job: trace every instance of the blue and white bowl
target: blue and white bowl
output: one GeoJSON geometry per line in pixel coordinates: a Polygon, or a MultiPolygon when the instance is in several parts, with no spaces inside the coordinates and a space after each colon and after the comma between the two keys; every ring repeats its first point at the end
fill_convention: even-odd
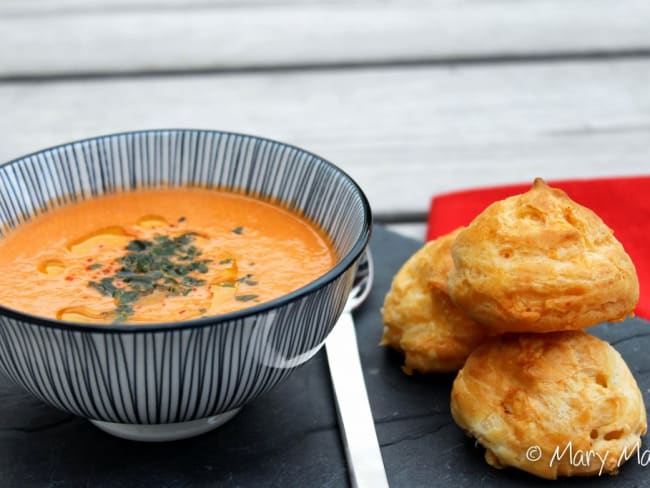
{"type": "Polygon", "coordinates": [[[209,430],[230,419],[244,405],[275,386],[320,349],[344,307],[352,283],[355,267],[369,240],[371,218],[369,204],[357,184],[337,167],[313,154],[279,142],[241,134],[199,130],[154,130],[103,136],[47,149],[0,166],[0,236],[40,213],[59,206],[103,194],[151,187],[196,185],[236,190],[280,203],[299,212],[320,226],[330,237],[339,257],[337,264],[322,277],[281,298],[233,313],[183,322],[142,325],[95,325],[63,322],[22,313],[0,305],[0,369],[14,382],[49,405],[88,419],[107,432],[134,440],[170,440],[193,436],[209,430]]]}

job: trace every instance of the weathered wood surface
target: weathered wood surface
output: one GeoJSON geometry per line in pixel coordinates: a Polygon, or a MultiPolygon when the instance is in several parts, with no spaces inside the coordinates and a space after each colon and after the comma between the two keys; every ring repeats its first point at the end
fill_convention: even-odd
{"type": "Polygon", "coordinates": [[[378,216],[426,213],[431,195],[460,188],[532,180],[536,176],[555,178],[648,173],[650,167],[650,60],[526,63],[456,67],[443,66],[384,69],[271,72],[223,75],[179,76],[0,84],[0,161],[5,161],[36,149],[79,138],[124,130],[161,127],[188,127],[224,129],[262,135],[308,148],[347,170],[365,189],[378,216]]]}
{"type": "Polygon", "coordinates": [[[427,227],[425,223],[399,223],[384,226],[390,231],[395,232],[403,236],[411,238],[420,241],[424,241],[426,236],[426,227],[427,227]]]}
{"type": "Polygon", "coordinates": [[[53,144],[110,132],[157,127],[215,128],[263,135],[305,147],[333,161],[356,178],[368,194],[377,217],[418,238],[431,195],[468,187],[525,181],[539,175],[547,179],[649,173],[650,167],[650,3],[645,0],[523,0],[58,0],[4,0],[0,10],[0,163],[53,144]]]}
{"type": "Polygon", "coordinates": [[[463,61],[479,62],[492,60],[614,55],[637,56],[650,53],[650,3],[645,0],[538,0],[518,1],[502,0],[304,1],[300,0],[190,1],[65,0],[55,3],[45,0],[6,0],[0,4],[0,78],[113,74],[118,73],[173,72],[298,67],[463,61]]]}

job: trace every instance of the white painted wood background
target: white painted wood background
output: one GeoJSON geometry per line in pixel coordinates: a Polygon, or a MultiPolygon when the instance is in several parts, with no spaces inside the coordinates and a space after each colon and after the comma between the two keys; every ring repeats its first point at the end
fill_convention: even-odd
{"type": "Polygon", "coordinates": [[[532,180],[535,176],[558,178],[650,173],[650,1],[546,0],[297,1],[65,0],[54,3],[43,0],[5,0],[0,6],[0,162],[40,148],[75,139],[123,130],[160,127],[217,128],[257,134],[300,145],[324,156],[348,171],[364,188],[379,219],[411,224],[400,226],[405,232],[422,238],[424,216],[433,194],[476,186],[532,180]]]}
{"type": "Polygon", "coordinates": [[[476,0],[330,1],[219,1],[213,2],[97,0],[85,1],[6,0],[0,4],[0,31],[7,42],[0,43],[0,74],[5,76],[71,73],[99,73],[290,66],[348,63],[422,61],[445,59],[541,55],[563,53],[615,52],[626,49],[637,49],[650,45],[650,3],[645,0],[476,0]]]}

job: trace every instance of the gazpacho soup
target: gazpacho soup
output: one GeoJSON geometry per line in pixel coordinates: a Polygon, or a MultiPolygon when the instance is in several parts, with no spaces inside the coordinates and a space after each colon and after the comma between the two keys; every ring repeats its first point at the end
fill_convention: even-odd
{"type": "Polygon", "coordinates": [[[227,313],[282,296],[305,285],[326,273],[335,264],[336,256],[326,235],[312,223],[280,206],[232,192],[193,188],[177,188],[134,191],[103,196],[64,206],[43,214],[23,224],[0,239],[0,305],[27,313],[67,321],[90,323],[138,323],[169,322],[227,313]]]}

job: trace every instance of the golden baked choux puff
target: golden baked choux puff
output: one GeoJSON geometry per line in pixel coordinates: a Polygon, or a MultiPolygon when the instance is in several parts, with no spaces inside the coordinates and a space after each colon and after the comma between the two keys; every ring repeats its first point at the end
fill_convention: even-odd
{"type": "Polygon", "coordinates": [[[451,243],[461,229],[453,232],[428,243],[406,261],[394,278],[390,290],[386,295],[382,313],[384,328],[382,344],[391,346],[404,354],[404,362],[403,371],[408,374],[417,371],[422,373],[441,372],[453,372],[458,370],[472,350],[481,342],[485,335],[483,328],[453,305],[447,293],[447,282],[448,274],[453,264],[450,252],[451,243]]]}
{"type": "Polygon", "coordinates": [[[458,234],[452,247],[453,266],[449,275],[449,293],[454,303],[472,318],[484,324],[490,334],[510,332],[547,332],[588,327],[604,321],[621,321],[632,314],[639,297],[639,285],[634,264],[612,232],[595,213],[571,200],[564,191],[551,188],[541,179],[536,179],[530,191],[493,203],[477,216],[468,227],[458,234]]]}
{"type": "Polygon", "coordinates": [[[454,382],[451,395],[451,412],[456,423],[486,448],[485,460],[496,468],[514,467],[544,478],[554,479],[559,476],[583,476],[617,473],[620,466],[629,459],[634,459],[647,428],[647,419],[643,399],[635,380],[623,359],[611,345],[583,331],[566,331],[544,334],[509,334],[488,339],[471,354],[454,382]]]}

